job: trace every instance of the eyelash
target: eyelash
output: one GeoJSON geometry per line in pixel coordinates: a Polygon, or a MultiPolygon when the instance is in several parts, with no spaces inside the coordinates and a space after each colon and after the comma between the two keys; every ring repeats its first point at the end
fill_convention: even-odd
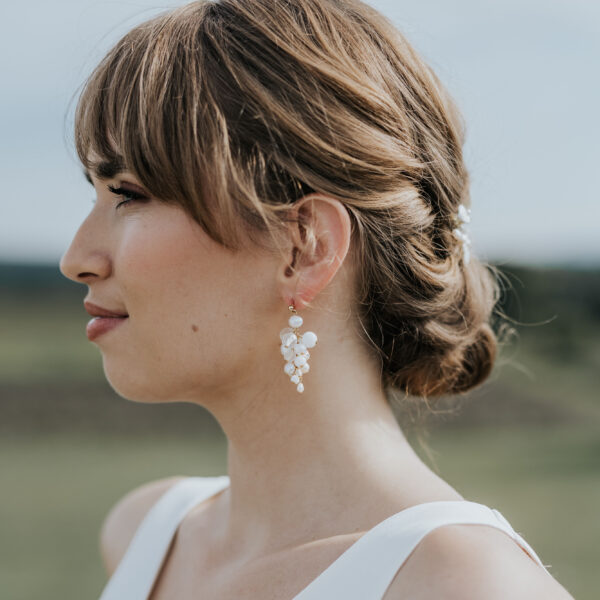
{"type": "Polygon", "coordinates": [[[127,204],[133,201],[142,200],[146,199],[145,196],[137,192],[120,187],[116,188],[109,185],[108,188],[113,194],[127,198],[129,198],[117,204],[116,208],[124,204],[127,204]]]}

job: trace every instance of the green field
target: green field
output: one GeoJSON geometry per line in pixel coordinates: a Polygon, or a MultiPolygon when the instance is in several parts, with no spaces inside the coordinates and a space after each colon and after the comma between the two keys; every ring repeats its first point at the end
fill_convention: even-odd
{"type": "MultiPolygon", "coordinates": [[[[128,490],[148,480],[177,474],[192,475],[217,475],[225,473],[225,444],[221,436],[198,439],[171,435],[133,436],[77,435],[73,434],[39,435],[34,438],[5,438],[0,444],[4,485],[0,501],[0,518],[2,525],[1,597],[13,600],[30,600],[36,598],[58,598],[68,600],[99,597],[105,578],[98,550],[98,533],[102,519],[111,505],[128,490]]],[[[597,598],[600,488],[597,431],[590,429],[497,429],[436,432],[427,440],[440,474],[454,485],[466,498],[485,503],[500,510],[533,547],[556,578],[579,600],[597,598]]]]}
{"type": "MultiPolygon", "coordinates": [[[[98,598],[105,581],[98,549],[98,532],[106,512],[125,492],[146,481],[175,474],[212,475],[225,474],[225,441],[213,419],[204,409],[190,405],[147,405],[118,398],[104,379],[99,351],[85,337],[84,287],[66,283],[50,269],[16,269],[0,267],[0,473],[3,489],[0,495],[0,598],[10,600],[98,598]]],[[[502,349],[495,370],[486,385],[463,398],[459,411],[452,400],[432,406],[437,412],[424,429],[418,417],[431,413],[423,404],[397,406],[398,414],[418,453],[465,497],[497,508],[530,543],[553,574],[578,600],[598,598],[600,553],[600,396],[598,392],[600,365],[600,272],[548,272],[520,270],[514,284],[520,295],[504,302],[520,334],[502,349]],[[421,448],[417,434],[426,441],[421,448]]]]}

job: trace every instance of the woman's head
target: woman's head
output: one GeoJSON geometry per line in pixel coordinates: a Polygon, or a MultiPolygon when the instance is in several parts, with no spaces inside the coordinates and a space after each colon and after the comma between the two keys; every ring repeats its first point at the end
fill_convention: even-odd
{"type": "MultiPolygon", "coordinates": [[[[315,253],[328,218],[341,232],[331,256],[346,260],[352,283],[347,298],[361,343],[380,362],[382,386],[418,395],[439,395],[467,390],[484,380],[492,367],[496,341],[489,322],[498,291],[491,271],[475,260],[464,264],[461,245],[452,234],[459,204],[468,204],[468,175],[462,158],[463,126],[456,107],[431,69],[421,60],[401,34],[373,9],[355,0],[222,0],[215,2],[194,2],[155,18],[133,29],[111,50],[89,79],[78,103],[75,135],[79,157],[97,185],[110,164],[127,173],[161,203],[144,231],[149,255],[174,264],[163,272],[185,279],[187,273],[175,264],[193,265],[198,252],[198,276],[204,276],[203,268],[219,265],[212,282],[221,281],[224,306],[211,299],[210,308],[226,306],[229,315],[243,309],[243,293],[265,294],[262,308],[287,305],[264,267],[278,264],[291,224],[299,224],[301,253],[294,252],[290,275],[315,253]],[[325,216],[320,225],[297,208],[314,196],[325,216]],[[227,260],[213,262],[199,255],[207,245],[227,260]],[[252,275],[251,283],[240,289],[234,267],[252,275]],[[190,237],[178,241],[177,227],[168,235],[170,222],[183,226],[190,237]],[[348,252],[344,230],[345,218],[351,239],[348,252]],[[173,253],[159,253],[161,243],[173,253]]],[[[312,298],[328,281],[326,276],[298,304],[311,308],[312,298]]],[[[196,290],[184,285],[176,294],[194,306],[196,290]]],[[[226,360],[225,344],[215,329],[213,340],[224,348],[218,360],[226,360]]],[[[79,267],[63,259],[63,271],[74,273],[79,267]]],[[[169,286],[169,281],[161,281],[148,295],[169,286]]],[[[140,209],[137,225],[145,219],[140,209]]]]}

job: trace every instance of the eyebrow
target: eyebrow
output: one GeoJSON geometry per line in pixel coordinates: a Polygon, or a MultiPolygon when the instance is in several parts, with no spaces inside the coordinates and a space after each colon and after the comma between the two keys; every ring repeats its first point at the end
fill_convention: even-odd
{"type": "MultiPolygon", "coordinates": [[[[96,175],[99,179],[110,179],[121,173],[126,171],[125,163],[121,157],[115,157],[117,158],[105,161],[102,161],[95,166],[94,171],[96,175]]],[[[87,168],[84,168],[83,173],[85,177],[90,184],[93,184],[90,172],[87,168]]]]}

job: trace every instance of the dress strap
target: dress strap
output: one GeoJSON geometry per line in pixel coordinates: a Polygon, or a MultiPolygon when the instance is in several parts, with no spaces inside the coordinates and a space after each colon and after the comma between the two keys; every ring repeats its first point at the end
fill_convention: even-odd
{"type": "Polygon", "coordinates": [[[187,477],[176,482],[158,499],[145,516],[135,533],[122,559],[106,585],[99,600],[147,600],[180,522],[193,507],[216,494],[229,485],[229,476],[218,477],[187,477]]]}
{"type": "Polygon", "coordinates": [[[502,530],[515,540],[540,566],[547,570],[535,552],[496,509],[475,502],[458,500],[428,502],[410,507],[384,520],[362,536],[297,596],[293,600],[321,600],[325,598],[343,598],[347,600],[381,599],[400,568],[421,540],[431,531],[441,526],[453,524],[468,524],[489,525],[502,530]]]}

